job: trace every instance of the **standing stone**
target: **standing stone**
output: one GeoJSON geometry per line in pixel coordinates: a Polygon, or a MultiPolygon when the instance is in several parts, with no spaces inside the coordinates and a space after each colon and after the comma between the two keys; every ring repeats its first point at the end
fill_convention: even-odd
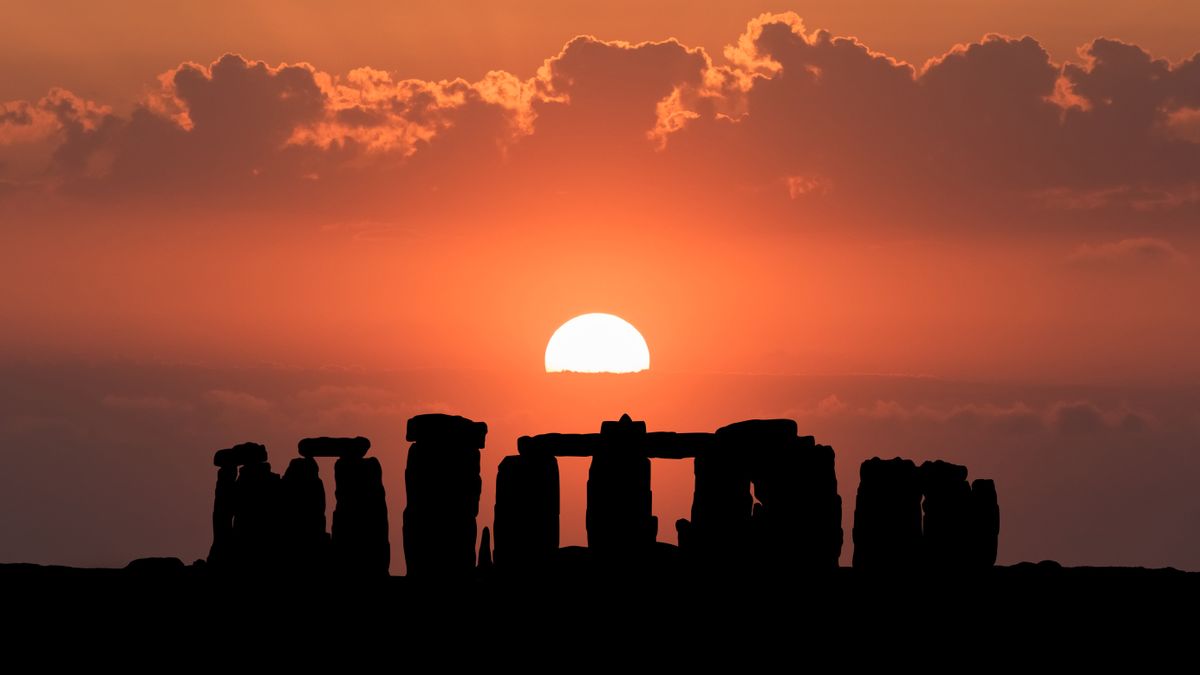
{"type": "Polygon", "coordinates": [[[336,504],[333,516],[331,544],[334,565],[341,574],[360,576],[385,576],[389,575],[390,555],[387,509],[381,467],[377,458],[345,456],[337,460],[334,467],[336,504]]]}
{"type": "Polygon", "coordinates": [[[838,567],[844,538],[841,522],[842,514],[842,502],[837,490],[834,450],[829,446],[816,444],[812,436],[803,436],[791,440],[790,444],[775,451],[775,469],[764,478],[755,480],[755,491],[769,516],[776,517],[781,513],[791,515],[793,544],[791,548],[794,564],[803,570],[833,570],[838,567]],[[786,501],[779,500],[779,487],[788,488],[786,501]]]}
{"type": "Polygon", "coordinates": [[[235,446],[217,451],[214,455],[214,465],[220,467],[238,467],[249,464],[263,463],[268,461],[267,451],[264,445],[258,443],[246,442],[235,446]]]}
{"type": "Polygon", "coordinates": [[[690,557],[693,560],[698,557],[703,558],[703,550],[702,538],[698,538],[694,537],[691,519],[681,518],[675,522],[677,536],[678,546],[680,550],[684,555],[686,560],[690,557]]]}
{"type": "Polygon", "coordinates": [[[751,482],[748,457],[732,444],[718,444],[697,453],[694,462],[695,486],[690,520],[681,520],[676,524],[680,547],[691,559],[708,568],[726,569],[745,559],[750,540],[753,499],[750,488],[751,482]]]}
{"type": "Polygon", "coordinates": [[[403,536],[408,575],[413,576],[467,576],[475,570],[478,505],[481,492],[480,460],[487,430],[486,424],[462,417],[442,414],[428,414],[414,417],[408,421],[406,439],[411,442],[405,473],[407,501],[403,516],[403,536]]]}
{"type": "Polygon", "coordinates": [[[223,466],[218,469],[213,511],[213,540],[207,560],[215,569],[229,565],[234,557],[233,526],[234,522],[236,499],[235,495],[237,475],[237,466],[223,466]]]}
{"type": "Polygon", "coordinates": [[[718,446],[724,452],[743,461],[758,502],[753,508],[752,527],[757,552],[770,567],[778,571],[807,571],[836,569],[842,548],[841,500],[838,494],[832,447],[815,444],[812,436],[797,437],[796,421],[784,419],[745,420],[717,430],[718,446]]]}
{"type": "Polygon", "coordinates": [[[270,563],[263,558],[273,553],[275,526],[274,481],[279,477],[270,472],[265,445],[248,442],[214,452],[213,463],[219,469],[214,499],[213,520],[213,541],[207,562],[220,571],[232,571],[250,566],[265,567],[270,563]],[[245,476],[245,480],[239,477],[239,466],[245,476]]]}
{"type": "Polygon", "coordinates": [[[514,572],[521,573],[541,570],[551,563],[559,547],[560,483],[557,458],[547,453],[507,456],[501,462],[498,469],[494,518],[495,536],[495,563],[504,573],[514,572]]]}
{"type": "Polygon", "coordinates": [[[281,480],[282,516],[281,537],[288,568],[294,572],[309,573],[324,570],[328,562],[330,539],[326,529],[326,510],[324,485],[320,477],[317,463],[313,458],[303,457],[292,459],[281,480]]]}
{"type": "Polygon", "coordinates": [[[971,489],[967,479],[967,467],[938,460],[924,462],[919,469],[920,480],[924,497],[923,507],[924,515],[922,542],[924,563],[927,568],[938,570],[960,570],[967,567],[970,556],[972,539],[971,516],[972,506],[971,489]]]}
{"type": "Polygon", "coordinates": [[[277,572],[281,567],[280,524],[280,476],[272,471],[269,463],[262,461],[241,466],[235,486],[235,513],[233,531],[236,567],[242,572],[256,576],[277,572]]]}
{"type": "Polygon", "coordinates": [[[1000,523],[1000,515],[996,490],[993,480],[983,479],[975,479],[971,486],[971,519],[970,528],[971,540],[969,560],[969,566],[974,569],[986,569],[994,566],[997,558],[1000,523]]]}
{"type": "Polygon", "coordinates": [[[629,562],[643,559],[652,551],[657,535],[657,520],[652,511],[651,464],[643,447],[646,431],[645,422],[634,422],[626,413],[618,422],[604,421],[601,427],[601,443],[592,459],[587,484],[586,524],[589,548],[596,560],[603,562],[629,562]]]}
{"type": "Polygon", "coordinates": [[[486,525],[482,530],[480,537],[480,544],[477,568],[480,574],[485,576],[491,573],[493,568],[493,558],[490,531],[486,525]]]}
{"type": "Polygon", "coordinates": [[[860,469],[860,482],[857,494],[852,534],[854,545],[853,566],[858,569],[875,572],[903,572],[915,569],[920,560],[922,537],[922,493],[916,465],[911,460],[896,458],[886,461],[876,457],[863,462],[860,469]]]}
{"type": "Polygon", "coordinates": [[[354,438],[340,437],[319,437],[302,439],[298,444],[298,453],[304,458],[328,457],[337,458],[360,458],[365,457],[371,445],[369,439],[359,436],[354,438]]]}

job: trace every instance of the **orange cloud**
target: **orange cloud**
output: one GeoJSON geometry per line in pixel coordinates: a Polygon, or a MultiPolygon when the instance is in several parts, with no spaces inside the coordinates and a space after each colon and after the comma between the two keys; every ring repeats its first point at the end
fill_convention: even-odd
{"type": "Polygon", "coordinates": [[[1073,251],[1067,261],[1074,265],[1111,267],[1116,266],[1153,266],[1183,262],[1186,258],[1169,242],[1161,239],[1146,237],[1140,237],[1099,244],[1082,244],[1073,251]]]}
{"type": "MultiPolygon", "coordinates": [[[[312,213],[320,203],[364,204],[434,203],[428,195],[516,184],[601,193],[637,175],[652,173],[664,187],[704,185],[704,193],[722,192],[733,197],[770,186],[797,208],[852,213],[942,208],[975,211],[984,203],[1017,217],[1070,208],[1150,210],[1181,222],[1196,211],[1200,184],[1200,148],[1189,131],[1200,103],[1200,58],[1170,64],[1128,43],[1099,38],[1081,50],[1081,63],[1056,64],[1036,40],[991,34],[914,67],[851,38],[809,29],[790,13],[757,17],[717,63],[703,50],[671,40],[635,44],[577,36],[528,78],[493,70],[478,81],[405,79],[366,66],[338,76],[304,63],[272,65],[229,54],[208,65],[185,63],[161,75],[156,90],[126,116],[58,89],[38,102],[13,101],[0,108],[0,141],[7,150],[53,137],[48,173],[29,172],[30,161],[8,161],[0,170],[7,181],[39,181],[98,196],[172,195],[186,200],[203,194],[205,209],[221,203],[278,203],[280,195],[312,213]]],[[[398,211],[377,205],[337,219],[390,220],[398,211]]]]}
{"type": "Polygon", "coordinates": [[[57,132],[73,133],[94,132],[110,111],[108,107],[79,97],[61,88],[52,88],[46,96],[35,102],[25,101],[13,101],[0,104],[0,145],[25,142],[37,142],[57,132]]]}

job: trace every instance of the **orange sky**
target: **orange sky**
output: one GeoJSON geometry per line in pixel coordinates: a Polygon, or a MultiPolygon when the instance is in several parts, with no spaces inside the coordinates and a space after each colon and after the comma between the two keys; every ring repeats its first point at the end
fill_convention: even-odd
{"type": "MultiPolygon", "coordinates": [[[[299,435],[372,435],[391,480],[402,474],[402,426],[408,415],[442,409],[490,422],[486,474],[525,432],[588,431],[627,410],[657,429],[708,430],[744,416],[790,416],[838,450],[841,493],[851,514],[857,462],[876,453],[954,459],[997,481],[1006,518],[1001,560],[1054,556],[1072,562],[1200,565],[1200,545],[1178,545],[1200,504],[1182,487],[1164,502],[1162,487],[1195,470],[1200,423],[1197,218],[1200,214],[1200,10],[1192,3],[907,3],[806,3],[802,17],[752,3],[611,3],[589,9],[528,1],[490,10],[444,2],[414,10],[371,2],[324,17],[310,3],[207,4],[190,8],[17,5],[0,35],[0,211],[0,286],[3,447],[59,448],[22,461],[1,480],[37,515],[3,525],[0,559],[112,564],[144,553],[202,556],[211,487],[207,452],[238,441],[264,439],[281,466],[299,435]],[[546,339],[567,318],[590,311],[614,312],[638,326],[650,344],[653,378],[573,383],[570,397],[541,368],[546,339]],[[112,489],[42,479],[130,448],[170,447],[152,481],[122,460],[99,467],[112,489]],[[167,500],[158,538],[121,519],[83,527],[103,541],[60,545],[78,514],[146,508],[167,500]],[[1108,533],[1080,529],[1105,513],[1135,549],[1108,533]]],[[[665,524],[687,511],[690,468],[656,473],[656,505],[665,524]]],[[[564,542],[580,541],[582,500],[564,485],[564,542]]],[[[396,552],[402,486],[388,482],[396,552]]]]}

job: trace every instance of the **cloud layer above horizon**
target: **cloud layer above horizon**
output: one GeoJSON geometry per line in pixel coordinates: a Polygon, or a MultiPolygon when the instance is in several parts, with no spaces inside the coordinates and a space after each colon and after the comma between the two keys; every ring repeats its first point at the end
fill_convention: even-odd
{"type": "Polygon", "coordinates": [[[1056,212],[1153,213],[1156,223],[1194,218],[1200,194],[1200,55],[1172,65],[1131,44],[1100,38],[1081,48],[1079,63],[1055,63],[1034,38],[993,35],[953,48],[919,67],[892,59],[851,38],[810,29],[790,13],[757,17],[720,58],[674,41],[632,44],[581,36],[570,41],[530,78],[495,70],[476,82],[411,80],[367,67],[337,76],[306,63],[271,65],[229,53],[209,64],[185,63],[165,72],[128,113],[113,112],[121,102],[92,101],[58,88],[36,101],[10,101],[0,106],[0,194],[57,193],[97,199],[138,198],[253,204],[296,193],[304,205],[333,196],[358,204],[383,191],[422,201],[430,191],[478,190],[484,184],[510,189],[519,179],[547,192],[585,182],[601,192],[637,167],[656,172],[670,189],[719,183],[733,190],[764,192],[813,208],[863,209],[862,203],[916,208],[935,193],[947,200],[1056,212]]]}

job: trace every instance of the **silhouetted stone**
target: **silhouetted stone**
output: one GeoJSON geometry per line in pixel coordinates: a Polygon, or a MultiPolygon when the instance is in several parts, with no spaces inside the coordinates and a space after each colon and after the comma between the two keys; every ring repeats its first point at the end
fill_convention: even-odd
{"type": "Polygon", "coordinates": [[[235,486],[235,510],[233,533],[235,567],[241,572],[257,575],[278,571],[281,562],[280,531],[280,476],[272,472],[269,462],[260,462],[241,466],[235,486]]]}
{"type": "Polygon", "coordinates": [[[737,502],[732,501],[735,490],[732,481],[728,487],[730,498],[728,512],[742,519],[742,514],[751,513],[756,553],[776,571],[836,569],[842,546],[841,501],[837,488],[833,449],[816,444],[811,436],[798,437],[793,419],[744,420],[717,430],[717,439],[725,462],[709,471],[697,456],[697,493],[699,498],[702,474],[715,474],[717,478],[704,477],[704,481],[727,480],[730,473],[746,476],[753,484],[758,506],[751,511],[750,502],[741,498],[741,478],[736,488],[737,502]]]}
{"type": "Polygon", "coordinates": [[[999,512],[994,484],[989,480],[976,480],[974,486],[967,483],[967,467],[939,460],[924,462],[918,470],[911,461],[898,459],[886,461],[875,458],[863,463],[855,516],[854,535],[855,545],[854,566],[861,569],[905,571],[920,565],[925,569],[942,573],[991,568],[996,560],[999,526],[999,512]]]}
{"type": "Polygon", "coordinates": [[[486,575],[491,573],[493,566],[491,539],[489,528],[485,526],[481,533],[477,568],[481,575],[486,575]]]}
{"type": "Polygon", "coordinates": [[[237,467],[248,464],[267,462],[267,449],[261,444],[248,442],[217,451],[214,455],[213,464],[218,467],[237,467]]]}
{"type": "Polygon", "coordinates": [[[129,562],[124,569],[129,573],[145,577],[177,577],[182,575],[187,571],[187,567],[178,557],[151,557],[135,559],[129,562]]]}
{"type": "Polygon", "coordinates": [[[270,472],[265,445],[248,442],[214,452],[213,464],[219,467],[214,497],[213,520],[213,540],[208,560],[218,570],[224,572],[249,569],[265,569],[278,557],[277,542],[278,509],[276,488],[279,476],[270,472]]]}
{"type": "MultiPolygon", "coordinates": [[[[681,549],[693,560],[727,567],[736,560],[747,560],[751,544],[778,569],[836,569],[842,546],[841,511],[832,448],[816,445],[811,437],[798,437],[794,419],[750,420],[729,425],[714,433],[647,432],[645,423],[623,416],[620,420],[602,422],[600,434],[546,434],[518,439],[519,457],[502,462],[498,483],[511,485],[511,494],[530,490],[519,486],[525,459],[592,455],[589,473],[587,511],[588,540],[594,559],[602,563],[620,557],[633,558],[645,551],[657,533],[657,519],[653,516],[649,458],[696,458],[696,489],[691,520],[677,521],[681,549]],[[752,509],[751,483],[762,504],[752,509]]],[[[506,528],[519,521],[528,529],[528,518],[505,518],[505,504],[516,499],[498,494],[497,564],[506,569],[506,528]]]]}
{"type": "Polygon", "coordinates": [[[303,457],[292,459],[281,481],[281,538],[288,566],[293,571],[312,572],[324,569],[328,561],[330,541],[326,528],[326,514],[325,491],[316,460],[303,457]]]}
{"type": "Polygon", "coordinates": [[[842,526],[842,499],[838,491],[835,464],[835,452],[831,446],[813,444],[805,458],[808,470],[802,481],[801,493],[809,496],[804,499],[811,507],[802,507],[803,511],[813,521],[803,520],[803,529],[816,533],[812,553],[815,564],[821,567],[837,569],[844,542],[844,532],[842,526]]]}
{"type": "Polygon", "coordinates": [[[603,422],[601,435],[604,442],[592,460],[588,476],[586,523],[589,546],[596,560],[602,562],[630,562],[648,555],[657,535],[657,519],[652,512],[652,496],[650,480],[650,461],[644,453],[645,422],[635,422],[624,414],[618,422],[603,422]]]}
{"type": "Polygon", "coordinates": [[[1000,515],[996,490],[993,480],[977,479],[971,483],[971,510],[969,567],[976,569],[984,569],[992,567],[996,562],[998,550],[998,538],[1000,527],[1000,515]]]}
{"type": "Polygon", "coordinates": [[[554,456],[546,454],[525,454],[505,457],[500,463],[497,475],[494,525],[496,533],[495,560],[498,568],[506,572],[523,572],[542,568],[550,562],[559,545],[560,484],[558,464],[554,456]]]}
{"type": "Polygon", "coordinates": [[[694,462],[694,493],[690,520],[682,519],[676,523],[680,547],[692,559],[707,567],[728,568],[748,559],[753,508],[750,474],[749,457],[734,446],[719,444],[696,455],[694,462]]]}
{"type": "Polygon", "coordinates": [[[334,565],[341,574],[356,576],[385,576],[389,575],[390,549],[386,500],[380,463],[376,457],[343,457],[334,464],[336,501],[331,536],[331,546],[334,565]]]}
{"type": "Polygon", "coordinates": [[[640,443],[644,443],[647,432],[646,421],[635,421],[627,414],[623,414],[619,420],[601,421],[601,436],[611,440],[623,440],[628,439],[640,443]]]}
{"type": "Polygon", "coordinates": [[[698,545],[693,533],[693,527],[691,521],[685,518],[679,518],[675,523],[677,535],[677,540],[681,551],[687,552],[695,549],[698,545]]]}
{"type": "Polygon", "coordinates": [[[785,441],[798,435],[798,426],[794,420],[786,419],[752,419],[729,424],[717,430],[718,436],[725,435],[734,436],[746,442],[765,443],[776,441],[785,441]]]}
{"type": "Polygon", "coordinates": [[[484,444],[486,424],[457,416],[432,414],[417,416],[409,420],[406,438],[414,442],[409,451],[405,474],[407,502],[404,512],[403,536],[408,576],[466,576],[476,567],[476,521],[482,484],[480,473],[480,449],[484,444]]]}
{"type": "Polygon", "coordinates": [[[236,466],[221,466],[217,473],[212,519],[213,539],[207,561],[218,568],[230,565],[235,557],[235,545],[233,532],[236,509],[236,484],[238,471],[236,466]]]}
{"type": "Polygon", "coordinates": [[[712,433],[697,433],[691,432],[683,433],[658,431],[646,433],[644,444],[647,456],[653,459],[682,459],[693,458],[716,447],[718,443],[716,435],[712,433]]]}
{"type": "Polygon", "coordinates": [[[532,454],[556,457],[591,457],[601,448],[602,441],[599,434],[574,434],[548,433],[535,436],[523,436],[518,438],[518,452],[522,455],[532,454]]]}
{"type": "Polygon", "coordinates": [[[922,536],[923,559],[927,568],[963,570],[969,562],[971,543],[971,490],[967,480],[967,467],[938,460],[924,462],[918,470],[924,498],[923,507],[924,514],[922,536]]]}
{"type": "Polygon", "coordinates": [[[860,469],[860,482],[857,494],[852,535],[854,543],[853,566],[857,569],[875,572],[884,571],[901,572],[914,569],[920,561],[922,535],[921,484],[916,466],[911,460],[896,458],[887,461],[876,457],[863,462],[860,469]]]}
{"type": "MultiPolygon", "coordinates": [[[[604,442],[601,433],[579,434],[547,433],[534,436],[523,436],[518,439],[518,452],[523,455],[528,454],[543,454],[559,457],[592,457],[600,449],[604,442]]],[[[691,458],[715,446],[717,441],[715,434],[709,433],[682,433],[658,431],[644,433],[641,445],[646,456],[650,458],[677,459],[691,458]]],[[[616,424],[614,421],[605,424],[616,424]]]]}
{"type": "Polygon", "coordinates": [[[298,451],[301,456],[307,458],[321,457],[350,458],[360,458],[365,456],[370,447],[370,440],[362,436],[350,438],[326,437],[308,438],[302,439],[298,444],[298,451]]]}
{"type": "Polygon", "coordinates": [[[478,450],[484,447],[487,430],[487,425],[483,422],[476,422],[464,417],[437,413],[417,415],[407,421],[406,440],[415,443],[426,442],[451,446],[461,446],[478,450]]]}

